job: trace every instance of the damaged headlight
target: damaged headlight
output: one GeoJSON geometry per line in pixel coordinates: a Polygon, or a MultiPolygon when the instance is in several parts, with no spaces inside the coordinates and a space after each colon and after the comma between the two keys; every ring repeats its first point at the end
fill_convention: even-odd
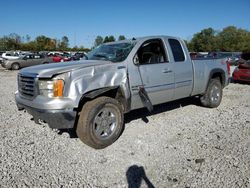
{"type": "Polygon", "coordinates": [[[55,77],[51,80],[47,80],[43,79],[38,80],[39,94],[43,96],[51,98],[54,97],[63,97],[64,95],[64,87],[66,78],[70,75],[67,73],[63,73],[65,74],[61,74],[55,77]]]}

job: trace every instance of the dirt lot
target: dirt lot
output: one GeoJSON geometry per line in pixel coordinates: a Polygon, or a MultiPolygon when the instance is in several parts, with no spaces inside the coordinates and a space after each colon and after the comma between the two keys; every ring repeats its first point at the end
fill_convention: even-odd
{"type": "Polygon", "coordinates": [[[17,71],[6,71],[0,68],[0,135],[1,139],[0,166],[0,187],[24,187],[29,186],[34,187],[67,187],[71,186],[78,187],[176,187],[250,187],[250,85],[238,84],[231,84],[225,89],[221,105],[215,109],[209,109],[200,107],[195,99],[186,99],[161,105],[156,107],[153,114],[148,114],[146,110],[138,110],[126,115],[125,130],[119,139],[111,146],[102,150],[95,150],[85,145],[77,138],[76,139],[73,131],[67,132],[52,130],[45,124],[39,126],[33,122],[29,114],[17,111],[14,99],[14,93],[17,87],[16,80],[17,71]]]}

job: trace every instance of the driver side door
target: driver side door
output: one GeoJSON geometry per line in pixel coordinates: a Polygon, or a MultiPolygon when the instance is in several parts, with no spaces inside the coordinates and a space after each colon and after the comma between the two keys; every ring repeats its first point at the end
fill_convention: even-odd
{"type": "Polygon", "coordinates": [[[144,42],[138,51],[139,64],[138,68],[142,83],[148,95],[150,100],[153,105],[163,103],[172,100],[174,95],[174,89],[175,87],[174,80],[173,63],[170,63],[169,60],[165,45],[161,39],[155,39],[144,42]]]}

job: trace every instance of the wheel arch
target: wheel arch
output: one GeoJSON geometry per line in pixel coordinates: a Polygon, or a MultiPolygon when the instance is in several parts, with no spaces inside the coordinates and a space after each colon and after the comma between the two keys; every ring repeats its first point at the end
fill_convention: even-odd
{"type": "Polygon", "coordinates": [[[101,88],[94,90],[88,92],[82,95],[78,104],[78,109],[80,110],[86,102],[94,99],[98,97],[105,96],[110,97],[116,99],[121,103],[123,111],[126,112],[130,110],[130,98],[126,98],[122,88],[119,86],[113,86],[111,87],[107,87],[101,88]]]}
{"type": "Polygon", "coordinates": [[[10,67],[12,70],[12,66],[15,64],[17,64],[19,67],[20,70],[21,66],[19,62],[16,61],[12,63],[10,67]]]}
{"type": "Polygon", "coordinates": [[[215,78],[219,78],[222,85],[222,87],[224,87],[226,82],[226,78],[225,73],[223,69],[215,68],[217,69],[213,69],[209,74],[208,80],[206,86],[207,89],[210,80],[215,78]]]}

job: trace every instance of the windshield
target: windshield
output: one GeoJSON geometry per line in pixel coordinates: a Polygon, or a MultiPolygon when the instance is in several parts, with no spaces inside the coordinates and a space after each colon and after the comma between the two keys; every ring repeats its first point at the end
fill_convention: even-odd
{"type": "Polygon", "coordinates": [[[128,43],[105,44],[103,44],[97,47],[87,54],[87,59],[92,60],[105,60],[115,62],[120,62],[125,60],[131,51],[135,44],[135,42],[131,43],[127,42],[128,43]]]}

